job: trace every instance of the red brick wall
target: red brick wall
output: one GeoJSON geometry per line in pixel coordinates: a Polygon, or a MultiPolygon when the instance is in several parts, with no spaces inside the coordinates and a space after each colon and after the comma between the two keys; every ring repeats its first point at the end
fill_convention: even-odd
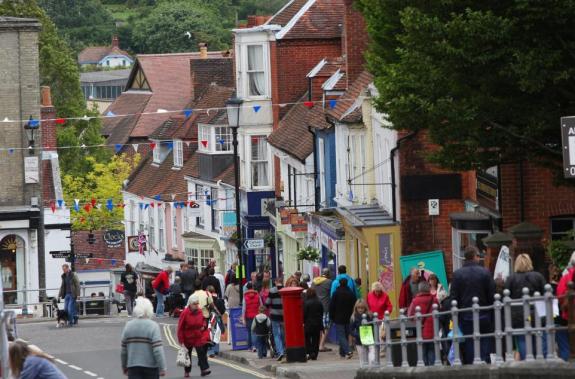
{"type": "Polygon", "coordinates": [[[364,69],[365,60],[364,53],[368,45],[368,35],[364,18],[360,12],[356,10],[353,4],[356,0],[345,0],[346,8],[344,19],[344,31],[342,41],[342,52],[346,55],[347,75],[346,74],[348,88],[354,82],[364,69]]]}
{"type": "Polygon", "coordinates": [[[85,259],[78,259],[76,262],[76,271],[103,269],[121,268],[124,267],[125,253],[124,241],[119,247],[108,247],[103,238],[104,231],[93,231],[96,241],[91,246],[87,241],[89,232],[85,231],[77,231],[73,233],[74,248],[76,253],[93,253],[93,258],[89,259],[89,263],[85,263],[85,259]],[[116,260],[115,265],[112,265],[112,259],[116,260]],[[98,259],[102,259],[101,263],[98,262],[98,259]]]}
{"type": "MultiPolygon", "coordinates": [[[[464,211],[464,199],[474,197],[474,172],[461,172],[462,182],[462,199],[440,199],[440,216],[433,216],[433,226],[431,217],[428,213],[428,200],[415,200],[409,201],[402,199],[398,205],[401,216],[402,254],[433,250],[444,250],[446,269],[449,275],[452,269],[452,234],[449,213],[464,211]]],[[[400,178],[405,175],[421,175],[451,173],[450,171],[444,170],[428,162],[425,157],[437,147],[428,140],[426,132],[420,132],[412,138],[403,142],[399,150],[399,170],[400,178]]]]}
{"type": "MultiPolygon", "coordinates": [[[[554,184],[553,173],[549,170],[529,162],[523,162],[525,221],[532,223],[544,229],[544,238],[548,239],[550,231],[550,218],[561,216],[575,216],[575,187],[559,186],[554,184]]],[[[510,227],[521,222],[520,217],[520,200],[519,163],[501,165],[501,212],[503,219],[503,229],[506,230],[510,227]]]]}
{"type": "MultiPolygon", "coordinates": [[[[50,87],[41,87],[42,95],[41,118],[42,121],[40,129],[41,135],[41,141],[36,143],[37,147],[40,142],[42,148],[56,151],[57,141],[57,125],[54,120],[56,117],[56,108],[51,104],[50,87]],[[52,120],[50,121],[43,121],[45,120],[52,120]]],[[[49,206],[51,201],[56,200],[54,194],[52,172],[50,160],[42,160],[42,188],[44,205],[49,206]]]]}

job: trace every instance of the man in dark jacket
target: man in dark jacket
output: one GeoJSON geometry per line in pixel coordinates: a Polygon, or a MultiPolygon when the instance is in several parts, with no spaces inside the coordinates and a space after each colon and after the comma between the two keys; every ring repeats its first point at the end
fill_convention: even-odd
{"type": "Polygon", "coordinates": [[[202,281],[202,289],[206,290],[209,285],[213,286],[219,298],[223,298],[223,295],[221,287],[220,282],[215,276],[215,270],[212,266],[208,270],[208,276],[204,277],[202,281]]]}
{"type": "Polygon", "coordinates": [[[323,316],[323,330],[320,341],[320,351],[330,351],[325,348],[325,343],[327,335],[331,326],[329,315],[330,295],[331,288],[332,284],[332,280],[330,278],[330,269],[325,267],[322,271],[322,276],[314,278],[312,283],[311,288],[315,290],[319,299],[322,304],[324,313],[323,316]]]}
{"type": "Polygon", "coordinates": [[[187,264],[182,267],[182,271],[180,273],[182,291],[185,296],[185,304],[187,304],[188,299],[191,294],[196,290],[194,283],[198,276],[197,270],[191,265],[187,264]]]}
{"type": "Polygon", "coordinates": [[[264,305],[267,307],[270,313],[270,318],[272,326],[272,334],[274,339],[275,349],[279,362],[284,358],[284,339],[283,310],[283,304],[279,292],[283,287],[283,281],[281,277],[275,278],[275,286],[270,289],[268,297],[264,305]]]}
{"type": "MultiPolygon", "coordinates": [[[[465,260],[462,267],[453,273],[453,279],[451,285],[450,296],[457,301],[458,308],[470,308],[473,304],[472,299],[476,296],[479,300],[479,306],[487,306],[493,304],[495,291],[495,282],[490,272],[479,264],[479,251],[475,246],[470,246],[465,249],[464,256],[465,260]]],[[[481,359],[489,364],[490,361],[490,355],[494,350],[494,342],[492,336],[480,339],[481,359]]],[[[471,312],[460,313],[459,320],[459,325],[463,335],[473,335],[473,321],[471,312]]],[[[481,334],[493,332],[492,312],[483,310],[480,314],[480,330],[481,334]]],[[[464,363],[469,364],[473,363],[474,355],[473,338],[466,338],[465,343],[464,363]]]]}
{"type": "Polygon", "coordinates": [[[413,299],[418,293],[418,286],[420,282],[425,280],[422,276],[420,270],[414,267],[410,271],[410,276],[403,281],[400,291],[399,300],[398,304],[400,309],[408,309],[410,306],[413,299]]]}
{"type": "Polygon", "coordinates": [[[351,316],[353,313],[356,297],[354,293],[349,288],[347,278],[341,278],[338,286],[331,299],[329,311],[331,321],[335,324],[337,337],[339,346],[339,353],[341,357],[351,358],[353,355],[349,347],[350,321],[351,316]]]}
{"type": "Polygon", "coordinates": [[[63,272],[61,276],[62,280],[60,289],[59,293],[59,297],[64,299],[65,303],[65,309],[68,315],[69,320],[68,321],[69,325],[73,325],[77,324],[78,320],[76,309],[76,301],[80,294],[80,285],[78,277],[76,273],[71,270],[69,264],[65,264],[62,266],[63,272]]]}

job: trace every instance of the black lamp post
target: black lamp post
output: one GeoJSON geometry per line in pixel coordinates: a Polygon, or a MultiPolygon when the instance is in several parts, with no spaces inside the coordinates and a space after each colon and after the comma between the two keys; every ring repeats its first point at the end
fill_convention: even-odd
{"type": "Polygon", "coordinates": [[[235,92],[230,99],[226,103],[228,120],[228,124],[232,131],[232,140],[234,159],[235,199],[236,207],[235,206],[236,220],[236,231],[237,237],[236,244],[238,253],[239,269],[239,284],[240,306],[243,302],[243,287],[242,283],[243,277],[243,260],[242,245],[243,241],[240,217],[240,196],[239,192],[240,188],[239,182],[240,178],[240,174],[238,150],[238,140],[237,133],[240,122],[240,112],[243,100],[237,97],[235,92]]]}
{"type": "Polygon", "coordinates": [[[34,137],[35,131],[39,129],[40,124],[39,120],[35,120],[32,116],[30,116],[28,121],[24,126],[25,131],[28,138],[28,143],[29,155],[34,155],[35,138],[34,137]]]}

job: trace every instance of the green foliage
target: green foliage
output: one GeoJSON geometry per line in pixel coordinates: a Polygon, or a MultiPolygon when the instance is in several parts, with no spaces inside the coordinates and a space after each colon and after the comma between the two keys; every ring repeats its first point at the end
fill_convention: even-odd
{"type": "Polygon", "coordinates": [[[243,20],[247,19],[247,16],[254,15],[273,15],[286,4],[289,0],[238,0],[233,3],[235,3],[235,7],[237,14],[239,20],[243,20]]]}
{"type": "Polygon", "coordinates": [[[575,231],[571,230],[566,237],[560,240],[554,240],[550,241],[547,245],[547,253],[551,258],[553,262],[561,271],[565,269],[573,252],[575,248],[575,242],[573,239],[575,236],[575,231]]]}
{"type": "Polygon", "coordinates": [[[308,246],[309,247],[302,248],[298,251],[297,255],[297,259],[300,260],[305,260],[313,262],[317,262],[319,260],[320,254],[318,250],[318,249],[308,246]]]}
{"type": "Polygon", "coordinates": [[[387,114],[397,130],[428,130],[431,140],[440,146],[430,158],[444,167],[458,170],[489,167],[502,162],[530,159],[553,166],[561,161],[559,117],[575,113],[573,82],[575,78],[575,31],[570,24],[575,12],[575,1],[553,0],[544,2],[487,0],[483,1],[459,0],[430,1],[404,0],[358,0],[359,6],[365,17],[372,42],[367,57],[369,69],[376,77],[375,82],[380,95],[376,102],[378,110],[387,114]]]}
{"type": "Polygon", "coordinates": [[[108,163],[100,163],[92,156],[85,158],[93,167],[92,171],[83,177],[64,175],[62,180],[66,189],[65,200],[69,207],[74,206],[74,199],[80,199],[80,212],[72,212],[72,224],[74,230],[101,230],[115,228],[123,218],[123,208],[116,207],[111,211],[106,208],[106,201],[112,198],[114,205],[122,203],[122,196],[121,191],[123,182],[127,179],[133,169],[139,161],[139,155],[129,158],[122,154],[113,156],[108,163]],[[83,207],[94,198],[101,205],[100,209],[92,207],[89,212],[83,207]]]}
{"type": "Polygon", "coordinates": [[[60,31],[60,35],[64,38],[74,51],[79,52],[86,46],[101,45],[109,45],[111,42],[111,38],[115,31],[115,25],[112,16],[100,2],[96,0],[38,0],[38,4],[49,16],[60,31]]]}
{"type": "MultiPolygon", "coordinates": [[[[87,110],[80,85],[78,68],[74,56],[64,40],[58,36],[55,26],[45,13],[37,4],[35,0],[8,0],[0,3],[0,15],[20,17],[30,17],[38,19],[43,26],[39,36],[40,80],[42,85],[47,85],[51,87],[52,99],[59,117],[77,117],[81,115],[96,115],[96,113],[87,110]]],[[[100,133],[101,123],[97,118],[89,122],[83,121],[68,121],[64,127],[58,131],[58,146],[79,146],[83,144],[90,146],[98,145],[104,143],[100,133]]],[[[89,154],[93,154],[97,161],[106,160],[110,154],[102,148],[96,149],[60,149],[60,163],[64,173],[79,176],[83,176],[92,169],[92,162],[82,158],[89,154]]]]}
{"type": "Polygon", "coordinates": [[[217,8],[208,3],[197,0],[181,0],[179,1],[167,1],[161,2],[145,17],[137,21],[133,29],[132,38],[135,51],[151,53],[170,53],[197,50],[199,42],[206,42],[211,50],[227,49],[230,45],[232,33],[226,28],[230,26],[230,19],[222,18],[217,12],[217,8]],[[191,38],[186,35],[187,31],[191,34],[191,38]]]}

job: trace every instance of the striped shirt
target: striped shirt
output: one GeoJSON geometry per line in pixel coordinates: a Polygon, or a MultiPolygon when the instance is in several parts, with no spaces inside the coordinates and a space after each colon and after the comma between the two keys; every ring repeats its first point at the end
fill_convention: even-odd
{"type": "Polygon", "coordinates": [[[280,294],[279,295],[279,290],[283,288],[282,286],[278,287],[277,286],[270,289],[268,297],[265,304],[270,311],[270,316],[271,321],[276,322],[283,322],[283,306],[280,294]]]}
{"type": "Polygon", "coordinates": [[[166,370],[166,365],[162,341],[162,337],[160,329],[157,323],[148,319],[133,319],[127,323],[122,333],[121,342],[121,360],[123,369],[134,367],[140,367],[159,368],[161,372],[166,370]]]}

